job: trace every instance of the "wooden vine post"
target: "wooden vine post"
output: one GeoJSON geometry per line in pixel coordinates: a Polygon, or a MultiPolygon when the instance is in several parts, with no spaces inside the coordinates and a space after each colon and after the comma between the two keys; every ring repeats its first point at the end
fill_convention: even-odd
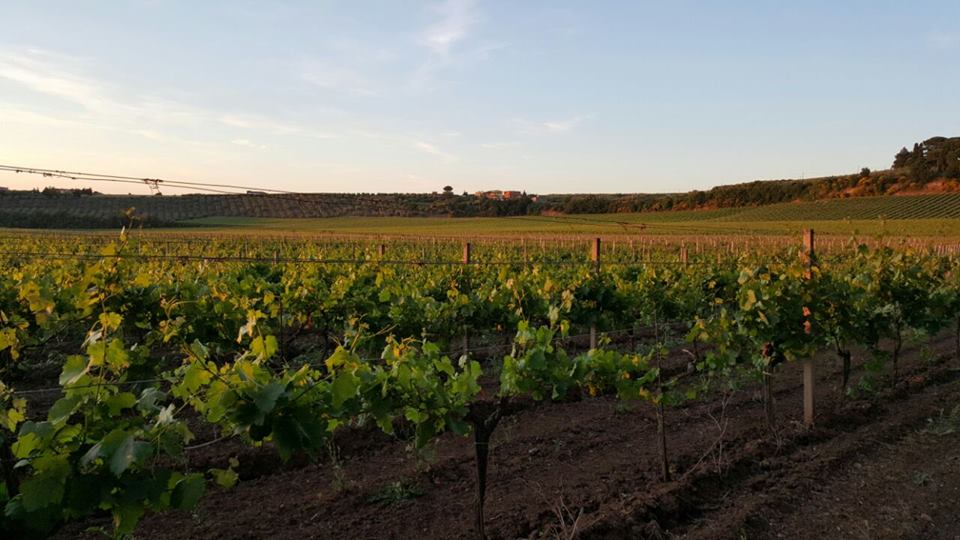
{"type": "MultiPolygon", "coordinates": [[[[815,408],[815,377],[814,362],[811,357],[803,361],[803,395],[804,417],[804,425],[811,428],[814,424],[815,408]]],[[[812,273],[810,270],[815,263],[814,232],[811,228],[804,231],[803,235],[804,251],[806,261],[808,268],[807,278],[812,279],[812,273]]]]}
{"type": "MultiPolygon", "coordinates": [[[[599,276],[600,271],[601,257],[600,244],[601,240],[599,237],[594,239],[591,245],[591,258],[594,268],[595,275],[599,276]]],[[[597,349],[597,327],[595,322],[592,322],[590,329],[590,349],[597,349]]]]}
{"type": "MultiPolygon", "coordinates": [[[[470,341],[469,334],[469,330],[466,324],[463,325],[462,350],[462,355],[467,356],[469,352],[470,341]]],[[[462,264],[465,266],[469,266],[471,262],[471,258],[472,246],[470,242],[465,242],[463,246],[462,259],[462,264]]]]}
{"type": "MultiPolygon", "coordinates": [[[[284,287],[283,279],[281,279],[280,290],[278,293],[277,298],[279,302],[279,313],[278,327],[280,356],[285,362],[286,358],[284,330],[283,286],[284,287]]],[[[274,251],[274,265],[281,268],[281,277],[284,273],[283,268],[284,267],[280,266],[281,262],[279,251],[274,251]]]]}

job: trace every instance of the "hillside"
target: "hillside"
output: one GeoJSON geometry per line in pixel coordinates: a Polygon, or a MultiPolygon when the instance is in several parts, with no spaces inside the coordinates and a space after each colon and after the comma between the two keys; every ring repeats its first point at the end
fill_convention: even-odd
{"type": "Polygon", "coordinates": [[[724,213],[724,219],[738,221],[868,219],[919,219],[960,217],[960,156],[960,138],[933,137],[896,153],[891,170],[878,171],[862,170],[857,174],[798,180],[771,180],[718,186],[709,190],[675,194],[581,194],[529,196],[525,193],[506,199],[467,194],[455,195],[449,185],[442,194],[355,194],[341,193],[267,194],[260,192],[168,196],[105,195],[86,190],[48,188],[41,191],[0,191],[0,226],[40,228],[90,228],[113,227],[128,223],[131,215],[144,226],[176,226],[182,221],[209,218],[320,218],[349,216],[366,217],[490,217],[536,215],[637,213],[691,211],[706,212],[693,219],[704,219],[712,210],[733,209],[738,211],[724,213]],[[802,202],[818,201],[814,206],[802,206],[802,202]]]}
{"type": "MultiPolygon", "coordinates": [[[[206,218],[243,218],[302,219],[352,216],[365,217],[488,217],[539,214],[550,202],[514,201],[490,201],[470,198],[436,196],[384,195],[361,197],[349,195],[300,195],[296,197],[237,195],[143,196],[94,195],[90,196],[47,196],[30,192],[13,194],[9,192],[0,197],[0,226],[39,228],[109,228],[128,223],[123,211],[132,207],[147,226],[178,226],[206,218]]],[[[630,221],[663,223],[697,221],[737,222],[861,220],[960,219],[960,193],[893,195],[798,201],[743,207],[649,212],[630,212],[630,221]]]]}
{"type": "Polygon", "coordinates": [[[960,193],[942,194],[863,197],[842,199],[830,199],[804,202],[782,203],[739,209],[727,209],[715,211],[703,211],[675,212],[676,216],[688,221],[705,220],[737,222],[792,221],[814,220],[821,221],[846,220],[878,220],[955,219],[960,218],[960,193]]]}

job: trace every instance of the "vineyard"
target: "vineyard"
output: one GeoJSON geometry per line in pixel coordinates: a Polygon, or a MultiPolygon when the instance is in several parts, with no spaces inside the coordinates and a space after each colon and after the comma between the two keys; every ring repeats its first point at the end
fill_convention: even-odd
{"type": "Polygon", "coordinates": [[[776,468],[799,467],[803,483],[861,451],[860,433],[880,442],[897,436],[904,424],[924,424],[931,406],[942,407],[931,429],[960,430],[960,406],[946,407],[939,389],[955,393],[960,342],[960,261],[953,245],[875,240],[721,237],[684,239],[549,237],[526,239],[407,238],[208,235],[146,235],[126,231],[119,235],[16,235],[0,237],[0,445],[4,537],[104,535],[182,538],[201,536],[562,538],[657,537],[671,531],[709,539],[762,528],[752,520],[770,504],[757,490],[776,496],[776,468]],[[743,494],[725,506],[723,491],[740,482],[743,494]],[[269,529],[260,529],[261,510],[274,517],[269,529]],[[896,414],[883,412],[885,402],[904,404],[896,414]]]}
{"type": "Polygon", "coordinates": [[[841,199],[829,199],[799,203],[784,203],[740,210],[732,213],[726,213],[717,219],[735,221],[802,220],[812,218],[818,220],[862,220],[885,219],[891,220],[928,219],[952,219],[960,217],[960,194],[950,194],[864,197],[841,199]]]}

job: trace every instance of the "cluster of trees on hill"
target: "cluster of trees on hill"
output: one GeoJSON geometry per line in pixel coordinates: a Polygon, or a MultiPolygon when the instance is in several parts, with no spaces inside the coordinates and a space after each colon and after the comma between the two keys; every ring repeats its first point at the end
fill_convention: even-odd
{"type": "Polygon", "coordinates": [[[539,206],[531,197],[525,195],[509,199],[492,199],[467,194],[460,196],[449,195],[436,198],[425,208],[427,215],[443,215],[455,217],[482,217],[515,216],[541,213],[539,206]]]}
{"type": "Polygon", "coordinates": [[[544,197],[539,211],[547,210],[565,213],[605,213],[659,211],[757,206],[802,200],[883,195],[899,192],[921,190],[935,180],[960,180],[960,137],[933,137],[915,145],[912,151],[903,148],[896,156],[891,170],[874,172],[865,167],[857,174],[833,176],[803,180],[771,180],[719,186],[706,191],[693,191],[686,193],[654,195],[644,194],[601,195],[592,194],[553,196],[544,197]]]}
{"type": "Polygon", "coordinates": [[[926,183],[939,178],[954,179],[960,179],[960,137],[947,138],[938,136],[930,138],[920,143],[914,143],[913,150],[909,150],[905,147],[898,152],[893,163],[893,169],[904,171],[909,179],[915,183],[926,183]]]}
{"type": "Polygon", "coordinates": [[[659,211],[750,206],[756,206],[812,197],[811,190],[815,185],[810,181],[786,180],[758,181],[742,184],[719,186],[707,191],[696,190],[687,193],[658,195],[638,194],[608,195],[570,195],[558,200],[558,197],[548,197],[548,203],[552,210],[568,213],[603,213],[659,211]]]}
{"type": "MultiPolygon", "coordinates": [[[[37,188],[32,189],[27,193],[40,194],[46,197],[70,196],[75,197],[99,195],[101,194],[89,188],[58,188],[49,186],[41,190],[37,188]]],[[[16,196],[20,191],[5,189],[0,189],[0,197],[9,196],[16,196]]]]}

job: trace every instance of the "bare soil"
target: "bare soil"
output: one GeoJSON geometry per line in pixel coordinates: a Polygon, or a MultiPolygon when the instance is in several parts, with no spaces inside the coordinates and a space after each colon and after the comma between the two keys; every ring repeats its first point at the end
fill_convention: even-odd
{"type": "MultiPolygon", "coordinates": [[[[560,403],[531,404],[503,420],[493,436],[487,496],[487,533],[490,538],[854,538],[960,538],[960,362],[953,357],[953,336],[945,335],[906,351],[898,383],[866,398],[839,400],[836,385],[840,375],[829,355],[817,360],[817,427],[808,429],[799,424],[802,408],[800,365],[785,365],[773,379],[779,427],[776,438],[767,430],[757,384],[733,393],[725,406],[717,394],[667,410],[668,442],[673,481],[658,481],[655,410],[647,404],[623,405],[611,397],[560,403]],[[725,411],[727,422],[721,445],[719,437],[725,411]]],[[[472,439],[446,434],[425,452],[415,453],[408,441],[384,435],[372,427],[356,427],[336,433],[337,450],[316,464],[300,458],[283,464],[270,447],[252,448],[230,439],[190,452],[190,468],[225,467],[230,456],[239,456],[241,481],[229,491],[211,486],[194,513],[171,512],[146,516],[135,536],[148,539],[473,538],[474,467],[472,439]]],[[[59,533],[60,538],[80,537],[87,526],[109,523],[103,518],[69,526],[59,533]]]]}

